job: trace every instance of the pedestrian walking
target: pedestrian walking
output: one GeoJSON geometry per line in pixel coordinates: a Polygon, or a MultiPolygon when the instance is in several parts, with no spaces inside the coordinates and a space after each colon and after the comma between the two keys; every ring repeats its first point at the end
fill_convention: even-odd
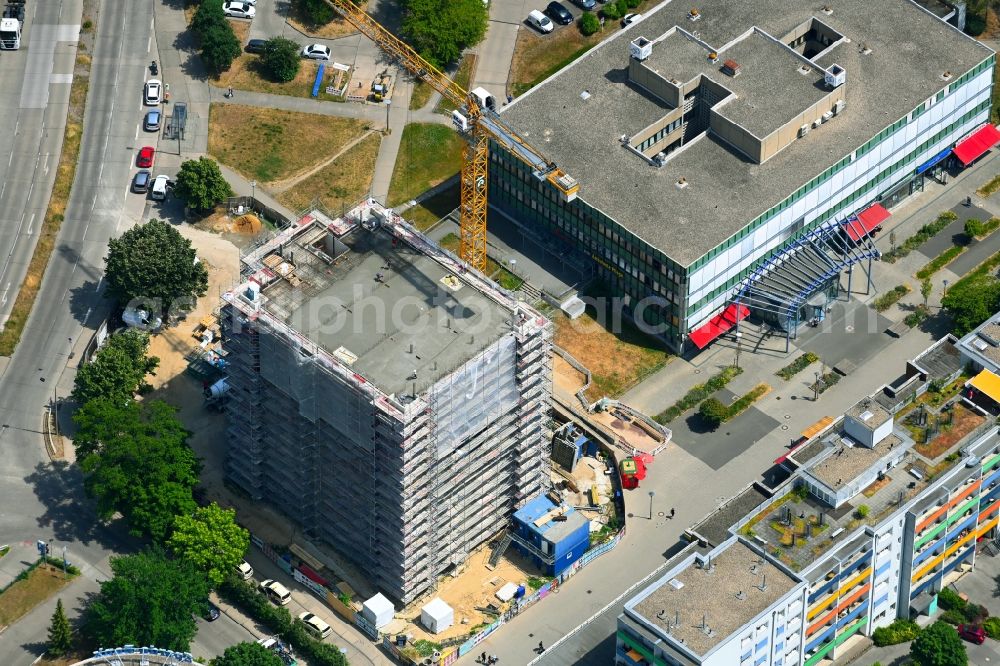
{"type": "Polygon", "coordinates": [[[483,652],[480,657],[479,662],[483,664],[487,664],[487,653],[483,652]]]}
{"type": "Polygon", "coordinates": [[[538,645],[537,650],[540,653],[544,652],[545,649],[542,641],[539,641],[538,645]]]}
{"type": "Polygon", "coordinates": [[[674,518],[675,514],[675,509],[671,507],[669,516],[672,520],[674,518]]]}

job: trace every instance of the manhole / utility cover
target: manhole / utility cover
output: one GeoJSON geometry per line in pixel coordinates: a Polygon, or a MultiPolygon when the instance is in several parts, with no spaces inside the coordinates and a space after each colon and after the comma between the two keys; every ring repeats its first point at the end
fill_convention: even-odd
{"type": "Polygon", "coordinates": [[[695,374],[701,374],[701,370],[699,369],[695,369],[695,374]]]}
{"type": "Polygon", "coordinates": [[[775,400],[779,401],[781,400],[781,396],[777,396],[776,395],[775,400]]]}
{"type": "Polygon", "coordinates": [[[788,430],[789,428],[789,426],[785,424],[782,424],[781,427],[782,430],[788,430]]]}
{"type": "Polygon", "coordinates": [[[661,511],[659,513],[658,511],[658,516],[662,517],[665,516],[665,513],[661,511]]]}
{"type": "Polygon", "coordinates": [[[852,332],[853,332],[854,328],[853,325],[846,325],[845,327],[845,331],[849,333],[852,332]]]}
{"type": "Polygon", "coordinates": [[[629,513],[626,515],[630,518],[633,518],[634,516],[634,514],[633,513],[629,513]]]}
{"type": "Polygon", "coordinates": [[[787,420],[791,418],[789,414],[785,414],[783,418],[787,420]]]}
{"type": "Polygon", "coordinates": [[[727,435],[725,436],[729,436],[732,434],[729,432],[724,433],[727,435]]]}

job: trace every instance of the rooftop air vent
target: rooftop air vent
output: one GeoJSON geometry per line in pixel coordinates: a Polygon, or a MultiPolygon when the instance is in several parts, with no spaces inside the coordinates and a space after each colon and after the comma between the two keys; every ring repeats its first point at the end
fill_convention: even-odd
{"type": "Polygon", "coordinates": [[[714,52],[710,52],[708,56],[708,58],[711,62],[715,62],[717,61],[719,56],[718,53],[714,52]]]}
{"type": "Polygon", "coordinates": [[[866,44],[862,43],[859,47],[859,52],[863,55],[870,55],[874,50],[866,44]]]}
{"type": "Polygon", "coordinates": [[[828,5],[825,5],[821,8],[821,12],[825,14],[826,15],[832,15],[833,11],[832,7],[828,5]]]}
{"type": "Polygon", "coordinates": [[[947,81],[953,78],[953,76],[951,72],[950,71],[946,71],[942,73],[940,78],[945,81],[947,81]]]}
{"type": "Polygon", "coordinates": [[[842,67],[836,64],[832,64],[825,74],[825,81],[828,86],[835,88],[840,86],[846,83],[846,70],[842,67]]]}
{"type": "Polygon", "coordinates": [[[644,37],[638,37],[630,42],[629,49],[630,56],[636,60],[643,61],[651,55],[652,47],[652,42],[644,37]]]}
{"type": "Polygon", "coordinates": [[[592,95],[591,94],[588,90],[585,90],[580,93],[580,98],[585,101],[590,99],[592,95]]]}
{"type": "Polygon", "coordinates": [[[673,589],[678,590],[682,589],[685,586],[682,582],[675,578],[674,578],[669,581],[669,584],[673,589]]]}
{"type": "Polygon", "coordinates": [[[684,177],[681,177],[676,181],[675,186],[679,189],[683,189],[687,187],[688,183],[684,177]]]}
{"type": "Polygon", "coordinates": [[[741,68],[740,64],[730,58],[723,62],[722,72],[730,76],[735,77],[739,75],[741,68]]]}
{"type": "Polygon", "coordinates": [[[811,126],[809,124],[805,124],[800,127],[799,132],[798,134],[800,138],[805,136],[811,130],[811,126]]]}
{"type": "Polygon", "coordinates": [[[688,20],[695,21],[700,20],[701,14],[699,10],[693,7],[688,14],[688,20]]]}
{"type": "Polygon", "coordinates": [[[807,75],[811,72],[811,68],[807,65],[803,65],[798,68],[798,72],[803,75],[807,75]]]}

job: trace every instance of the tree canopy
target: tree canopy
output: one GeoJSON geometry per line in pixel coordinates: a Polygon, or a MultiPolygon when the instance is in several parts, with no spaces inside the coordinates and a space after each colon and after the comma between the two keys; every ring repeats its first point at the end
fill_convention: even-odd
{"type": "Polygon", "coordinates": [[[168,546],[178,557],[188,560],[200,570],[204,571],[212,587],[218,586],[225,578],[241,561],[249,545],[249,533],[235,522],[235,510],[221,508],[214,502],[208,506],[196,509],[192,515],[176,516],[173,532],[168,542],[168,546]]]}
{"type": "Polygon", "coordinates": [[[133,555],[112,557],[110,563],[113,574],[111,579],[101,583],[101,590],[86,611],[83,631],[93,645],[151,645],[166,649],[186,651],[196,632],[195,615],[204,609],[209,590],[207,579],[189,561],[169,559],[162,550],[152,549],[133,555]]]}
{"type": "Polygon", "coordinates": [[[699,414],[709,427],[716,428],[728,417],[728,407],[716,398],[708,398],[701,403],[699,407],[699,414]]]}
{"type": "Polygon", "coordinates": [[[965,646],[955,628],[944,622],[938,621],[923,630],[911,645],[910,656],[918,666],[967,666],[968,660],[965,646]]]}
{"type": "Polygon", "coordinates": [[[177,418],[175,408],[161,401],[120,403],[106,398],[98,398],[83,405],[73,416],[78,427],[75,441],[78,462],[85,476],[84,485],[87,494],[96,499],[98,515],[109,520],[118,511],[125,517],[132,535],[151,537],[160,543],[167,537],[176,516],[191,515],[197,507],[191,492],[198,482],[200,463],[187,441],[189,434],[177,418]]]}
{"type": "Polygon", "coordinates": [[[282,37],[276,37],[266,41],[260,61],[261,66],[269,77],[278,82],[288,82],[293,80],[298,74],[301,66],[300,45],[293,41],[282,37]]]}
{"type": "Polygon", "coordinates": [[[152,312],[161,313],[176,301],[189,302],[195,297],[204,295],[207,290],[208,280],[207,268],[197,258],[190,242],[166,222],[152,218],[148,223],[131,228],[119,237],[110,241],[108,254],[105,259],[108,293],[123,302],[140,302],[152,312]]]}
{"type": "Polygon", "coordinates": [[[104,397],[123,404],[131,400],[135,394],[149,387],[144,378],[154,372],[160,360],[155,357],[148,357],[149,336],[146,332],[130,329],[109,337],[97,353],[93,361],[80,366],[76,374],[72,398],[80,405],[97,398],[104,397]]]}
{"type": "Polygon", "coordinates": [[[60,597],[57,601],[57,605],[51,617],[50,625],[48,631],[48,643],[47,654],[54,657],[62,656],[68,653],[73,647],[73,633],[60,597]]]}
{"type": "Polygon", "coordinates": [[[989,318],[1000,307],[1000,281],[989,275],[980,277],[966,278],[954,285],[942,299],[942,305],[953,317],[955,334],[961,336],[971,331],[989,318]]]}
{"type": "Polygon", "coordinates": [[[232,27],[223,13],[223,3],[217,0],[209,0],[201,3],[191,22],[191,29],[198,37],[202,48],[201,55],[206,68],[211,72],[217,74],[227,70],[231,67],[232,63],[241,53],[241,46],[232,27]]]}
{"type": "Polygon", "coordinates": [[[203,156],[196,160],[188,160],[183,162],[175,178],[174,185],[174,195],[181,199],[191,208],[199,210],[209,210],[224,199],[233,195],[233,190],[223,176],[217,162],[210,158],[203,156]]]}
{"type": "Polygon", "coordinates": [[[437,68],[442,69],[458,61],[463,50],[476,44],[485,36],[488,19],[488,12],[482,0],[399,0],[403,13],[401,28],[404,38],[420,55],[437,68]]]}
{"type": "Polygon", "coordinates": [[[310,27],[318,28],[323,26],[337,18],[338,14],[332,7],[323,0],[292,0],[292,9],[299,18],[310,27]]]}
{"type": "Polygon", "coordinates": [[[272,651],[256,643],[240,643],[227,648],[221,656],[216,658],[211,662],[212,666],[283,666],[283,660],[272,651]]]}

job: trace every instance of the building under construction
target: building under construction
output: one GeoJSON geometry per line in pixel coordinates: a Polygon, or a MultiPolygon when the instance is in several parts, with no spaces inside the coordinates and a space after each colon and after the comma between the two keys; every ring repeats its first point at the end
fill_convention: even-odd
{"type": "Polygon", "coordinates": [[[230,361],[228,479],[257,499],[270,501],[298,523],[309,537],[329,544],[388,595],[406,604],[435,588],[437,578],[461,565],[472,551],[505,527],[516,508],[541,491],[548,474],[547,404],[551,389],[551,322],[425,239],[394,213],[369,200],[335,221],[316,211],[244,257],[244,283],[224,296],[223,323],[230,361]]]}

